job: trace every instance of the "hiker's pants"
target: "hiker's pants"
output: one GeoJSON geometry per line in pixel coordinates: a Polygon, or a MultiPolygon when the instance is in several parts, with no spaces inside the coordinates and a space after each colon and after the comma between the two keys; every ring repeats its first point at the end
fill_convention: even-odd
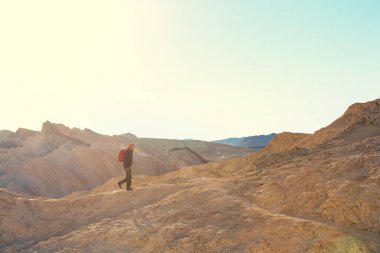
{"type": "Polygon", "coordinates": [[[127,189],[130,189],[131,187],[131,183],[132,177],[131,168],[125,168],[126,176],[123,180],[118,183],[122,184],[127,183],[127,189]]]}

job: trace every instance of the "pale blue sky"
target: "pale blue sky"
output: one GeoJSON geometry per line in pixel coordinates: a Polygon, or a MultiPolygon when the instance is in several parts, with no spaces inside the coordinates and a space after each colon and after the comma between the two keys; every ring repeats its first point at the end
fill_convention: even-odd
{"type": "Polygon", "coordinates": [[[16,130],[19,126],[38,130],[45,120],[82,128],[86,127],[105,134],[116,134],[131,132],[142,137],[175,138],[189,138],[209,140],[286,131],[311,133],[335,120],[352,103],[369,101],[380,97],[380,1],[371,0],[355,1],[219,1],[203,0],[119,1],[69,0],[65,1],[35,0],[0,1],[0,83],[1,91],[0,110],[1,116],[0,129],[16,130]]]}

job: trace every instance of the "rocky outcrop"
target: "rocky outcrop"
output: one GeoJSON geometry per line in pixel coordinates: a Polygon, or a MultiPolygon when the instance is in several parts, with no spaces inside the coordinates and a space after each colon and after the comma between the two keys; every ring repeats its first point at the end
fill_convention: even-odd
{"type": "Polygon", "coordinates": [[[202,164],[210,162],[207,160],[199,154],[191,149],[187,147],[182,147],[180,148],[176,147],[168,151],[171,153],[171,158],[169,162],[170,163],[176,163],[177,159],[183,161],[183,164],[191,165],[195,165],[202,164]]]}
{"type": "Polygon", "coordinates": [[[296,144],[306,137],[310,136],[309,134],[297,133],[284,132],[275,136],[265,149],[268,151],[276,152],[280,152],[288,150],[289,150],[297,145],[296,144]]]}
{"type": "Polygon", "coordinates": [[[89,129],[81,130],[77,128],[72,128],[72,129],[62,124],[55,124],[48,121],[46,121],[43,125],[41,131],[41,136],[45,137],[52,136],[60,136],[68,138],[75,141],[84,143],[88,145],[92,144],[100,138],[103,136],[101,135],[96,133],[89,129]]]}
{"type": "Polygon", "coordinates": [[[365,103],[357,103],[350,106],[344,114],[330,125],[319,130],[309,137],[304,139],[297,144],[299,147],[312,148],[322,145],[336,145],[352,143],[364,138],[369,138],[380,134],[380,99],[379,99],[365,103]]]}

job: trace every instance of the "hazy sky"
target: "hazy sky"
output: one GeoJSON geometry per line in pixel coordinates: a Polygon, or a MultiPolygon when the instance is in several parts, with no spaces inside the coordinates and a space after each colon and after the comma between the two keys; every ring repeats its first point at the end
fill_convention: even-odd
{"type": "Polygon", "coordinates": [[[309,0],[278,1],[170,0],[103,1],[59,0],[0,0],[0,129],[15,130],[20,127],[38,130],[46,119],[72,127],[87,128],[105,134],[116,134],[131,132],[141,137],[190,138],[209,140],[286,131],[301,132],[313,132],[333,121],[352,103],[369,101],[380,97],[380,0],[309,0]]]}

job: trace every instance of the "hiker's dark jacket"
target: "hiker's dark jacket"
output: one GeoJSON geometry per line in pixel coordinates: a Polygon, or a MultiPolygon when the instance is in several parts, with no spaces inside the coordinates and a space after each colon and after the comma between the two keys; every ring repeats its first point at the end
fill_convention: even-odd
{"type": "Polygon", "coordinates": [[[126,152],[125,158],[123,164],[124,167],[126,168],[130,168],[132,166],[133,158],[133,152],[129,147],[126,152]]]}

